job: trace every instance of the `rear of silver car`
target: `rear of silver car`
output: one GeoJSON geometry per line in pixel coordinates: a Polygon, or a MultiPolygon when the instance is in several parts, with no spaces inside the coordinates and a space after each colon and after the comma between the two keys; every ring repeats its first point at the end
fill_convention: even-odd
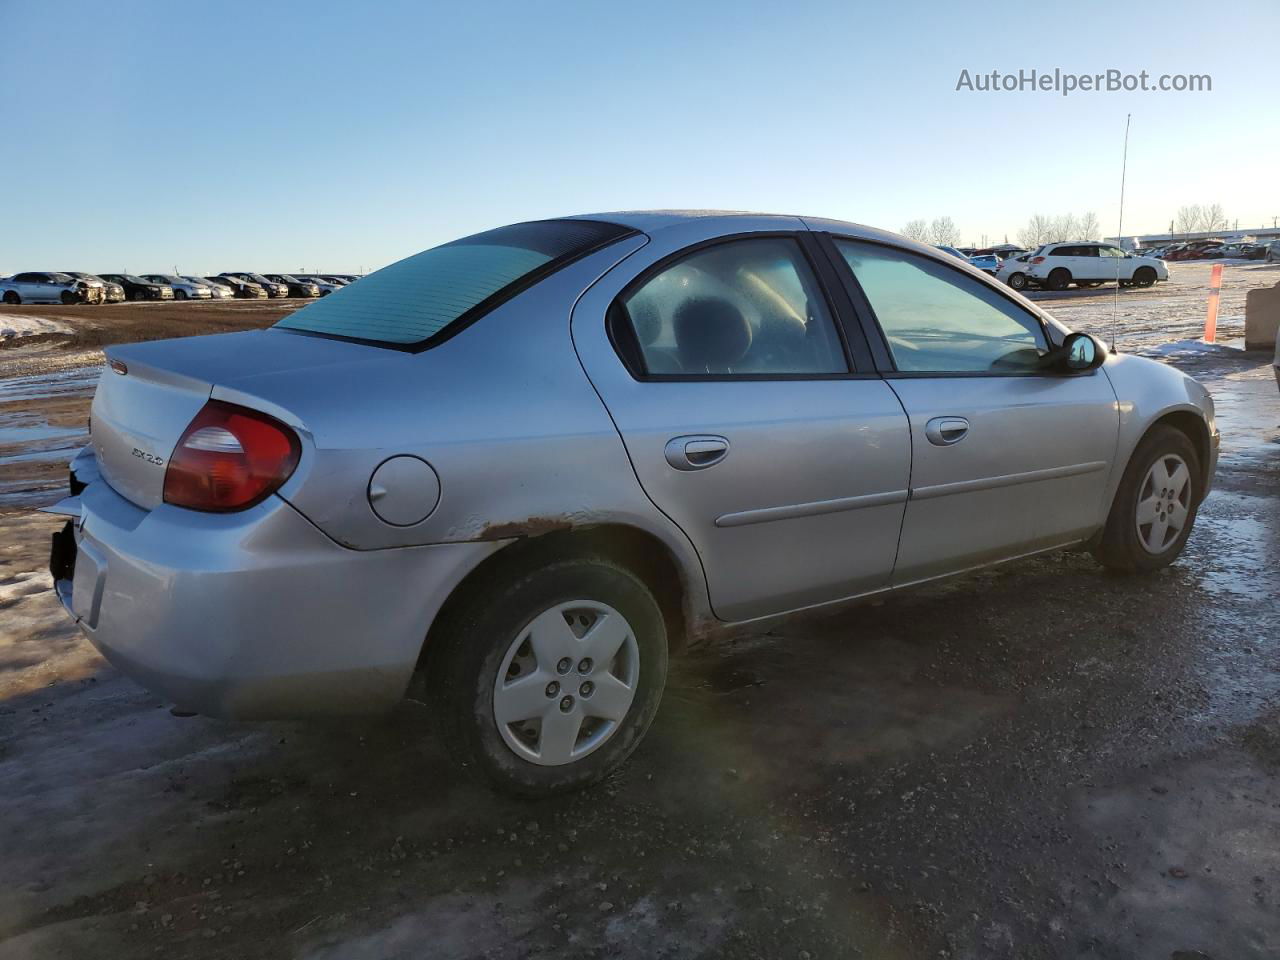
{"type": "MultiPolygon", "coordinates": [[[[249,508],[232,512],[202,512],[163,502],[167,462],[184,431],[215,393],[212,381],[146,364],[146,345],[113,349],[92,406],[91,442],[72,463],[72,496],[51,509],[73,517],[56,544],[52,564],[59,598],[105,657],[137,680],[186,709],[217,716],[260,718],[371,711],[389,707],[403,697],[428,623],[449,589],[491,544],[449,544],[388,551],[356,551],[334,542],[284,499],[304,481],[315,455],[312,437],[298,422],[291,425],[300,440],[300,460],[288,483],[249,508]],[[406,581],[423,585],[421,592],[404,590],[406,581]]],[[[285,349],[257,367],[306,364],[285,349]]],[[[325,342],[332,363],[353,345],[325,342]]],[[[288,346],[318,342],[277,334],[288,346]]]]}

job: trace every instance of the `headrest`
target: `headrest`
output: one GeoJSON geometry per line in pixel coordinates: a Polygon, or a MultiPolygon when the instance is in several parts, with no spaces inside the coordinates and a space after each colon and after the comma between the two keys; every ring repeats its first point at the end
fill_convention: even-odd
{"type": "Polygon", "coordinates": [[[729,367],[741,360],[751,346],[752,334],[750,325],[743,313],[728,300],[717,297],[693,297],[682,302],[676,309],[673,320],[674,334],[682,363],[687,371],[711,368],[729,367]]]}

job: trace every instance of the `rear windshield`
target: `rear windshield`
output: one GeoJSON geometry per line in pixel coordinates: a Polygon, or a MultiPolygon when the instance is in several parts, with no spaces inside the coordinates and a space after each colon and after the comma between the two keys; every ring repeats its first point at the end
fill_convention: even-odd
{"type": "Polygon", "coordinates": [[[388,266],[297,311],[275,325],[279,328],[398,346],[424,345],[451,325],[477,317],[526,284],[538,280],[575,259],[634,231],[615,224],[583,220],[544,220],[506,226],[438,246],[388,266]]]}

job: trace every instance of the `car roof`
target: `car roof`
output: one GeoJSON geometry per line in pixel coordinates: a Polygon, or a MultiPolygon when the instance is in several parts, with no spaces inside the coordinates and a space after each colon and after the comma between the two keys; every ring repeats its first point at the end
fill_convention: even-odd
{"type": "Polygon", "coordinates": [[[704,209],[660,209],[658,210],[618,211],[573,215],[559,219],[586,219],[613,223],[650,233],[669,227],[693,221],[722,221],[727,231],[731,231],[734,219],[749,218],[756,220],[776,220],[781,230],[795,229],[795,220],[801,220],[812,230],[833,230],[866,238],[901,242],[902,238],[894,234],[863,225],[841,220],[794,214],[783,214],[748,211],[704,209]]]}

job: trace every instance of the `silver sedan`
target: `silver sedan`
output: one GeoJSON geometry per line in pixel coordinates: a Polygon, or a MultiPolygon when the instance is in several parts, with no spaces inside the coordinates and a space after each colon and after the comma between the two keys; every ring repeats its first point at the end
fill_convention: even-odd
{"type": "Polygon", "coordinates": [[[181,300],[212,299],[212,292],[210,286],[206,282],[193,280],[187,277],[176,275],[143,275],[143,279],[152,283],[172,287],[175,300],[181,300]]]}
{"type": "Polygon", "coordinates": [[[1047,551],[1086,546],[1107,567],[1133,573],[1157,570],[1179,557],[1213,477],[1219,447],[1212,400],[1200,385],[1167,365],[1107,351],[976,269],[934,248],[844,221],[661,211],[517,223],[439,246],[396,263],[294,313],[267,330],[112,347],[92,407],[92,441],[72,463],[72,496],[51,509],[72,517],[56,540],[51,563],[59,596],[96,646],[119,668],[183,708],[223,717],[264,718],[386,710],[410,694],[436,709],[445,741],[467,769],[514,793],[540,795],[597,781],[634,750],[658,709],[671,650],[728,626],[874,595],[1047,551]]]}

